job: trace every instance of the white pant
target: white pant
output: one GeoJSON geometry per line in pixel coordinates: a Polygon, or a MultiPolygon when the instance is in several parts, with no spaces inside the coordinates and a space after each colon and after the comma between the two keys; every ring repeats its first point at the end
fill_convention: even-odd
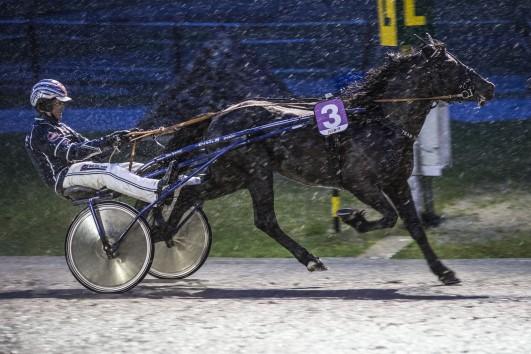
{"type": "Polygon", "coordinates": [[[75,186],[82,186],[98,190],[103,188],[107,188],[122,194],[150,203],[157,199],[156,193],[159,180],[139,176],[134,173],[143,164],[139,163],[133,163],[132,173],[128,170],[129,163],[96,163],[88,161],[73,164],[69,168],[63,182],[63,188],[75,186]]]}

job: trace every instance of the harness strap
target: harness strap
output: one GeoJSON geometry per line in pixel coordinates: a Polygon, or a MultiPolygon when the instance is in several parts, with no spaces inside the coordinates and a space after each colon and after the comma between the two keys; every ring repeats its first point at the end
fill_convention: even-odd
{"type": "Polygon", "coordinates": [[[342,180],[342,167],[343,161],[342,156],[341,145],[340,134],[333,134],[325,137],[329,157],[328,160],[329,169],[332,171],[335,171],[336,175],[339,179],[340,184],[342,180]]]}
{"type": "Polygon", "coordinates": [[[400,129],[401,136],[402,135],[412,140],[416,140],[416,139],[415,135],[409,132],[402,128],[398,128],[400,129]]]}

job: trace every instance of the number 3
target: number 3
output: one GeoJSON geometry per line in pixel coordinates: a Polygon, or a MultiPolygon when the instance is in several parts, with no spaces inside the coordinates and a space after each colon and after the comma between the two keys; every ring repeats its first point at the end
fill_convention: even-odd
{"type": "Polygon", "coordinates": [[[324,122],[323,123],[323,124],[326,128],[331,129],[335,128],[339,126],[341,122],[341,116],[337,114],[338,112],[338,107],[334,104],[328,104],[324,106],[323,106],[321,110],[321,114],[328,114],[328,118],[332,121],[324,122]]]}

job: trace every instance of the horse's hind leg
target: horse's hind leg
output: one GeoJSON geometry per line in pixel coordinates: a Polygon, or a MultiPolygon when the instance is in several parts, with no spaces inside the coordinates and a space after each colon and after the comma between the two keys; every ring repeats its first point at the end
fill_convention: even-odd
{"type": "Polygon", "coordinates": [[[401,218],[404,222],[413,239],[417,242],[430,268],[434,274],[438,276],[439,280],[446,285],[458,284],[460,281],[455,275],[455,273],[445,266],[439,259],[431,247],[428,241],[420,220],[417,214],[409,186],[406,179],[399,187],[395,186],[386,189],[386,193],[395,205],[401,218]]]}
{"type": "Polygon", "coordinates": [[[267,234],[293,254],[298,261],[306,266],[309,271],[322,271],[327,270],[326,266],[316,257],[310,253],[303,247],[285,233],[279,226],[274,209],[273,175],[271,171],[263,171],[263,174],[254,173],[247,187],[251,195],[254,211],[254,222],[256,227],[267,234]]]}

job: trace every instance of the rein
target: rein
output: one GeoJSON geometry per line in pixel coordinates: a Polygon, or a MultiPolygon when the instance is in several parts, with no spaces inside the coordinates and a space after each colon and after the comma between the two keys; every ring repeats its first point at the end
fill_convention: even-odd
{"type": "Polygon", "coordinates": [[[204,121],[209,119],[218,112],[209,112],[207,113],[201,114],[194,117],[193,118],[180,123],[178,123],[168,127],[162,127],[155,129],[146,131],[130,132],[127,136],[132,144],[130,157],[129,162],[129,171],[133,170],[132,169],[133,163],[136,156],[136,150],[137,142],[142,139],[152,136],[157,136],[166,135],[177,131],[178,129],[204,121]]]}
{"type": "Polygon", "coordinates": [[[459,94],[439,96],[425,97],[398,98],[392,98],[376,99],[372,102],[386,103],[409,102],[419,101],[434,100],[440,100],[461,99],[465,99],[469,98],[473,96],[472,90],[465,90],[459,94]]]}
{"type": "Polygon", "coordinates": [[[144,131],[132,132],[126,135],[131,138],[129,142],[135,142],[144,138],[152,136],[158,136],[165,135],[176,132],[179,129],[191,125],[196,124],[209,119],[219,112],[208,112],[203,114],[197,115],[190,119],[180,123],[178,123],[168,127],[161,127],[156,129],[144,131]]]}
{"type": "MultiPolygon", "coordinates": [[[[170,134],[175,132],[179,129],[188,126],[196,124],[209,119],[218,114],[227,112],[227,110],[223,110],[218,112],[209,112],[195,116],[192,118],[183,122],[167,127],[161,127],[156,129],[136,132],[132,132],[127,135],[130,139],[130,142],[135,143],[139,140],[152,136],[158,136],[170,134]]],[[[374,99],[373,102],[382,103],[389,103],[412,102],[416,101],[439,100],[462,99],[466,99],[472,97],[473,93],[471,89],[468,89],[459,94],[438,96],[424,97],[396,98],[390,98],[374,99]]],[[[304,109],[308,102],[302,101],[298,102],[290,102],[290,105],[296,108],[304,109]]]]}
{"type": "MultiPolygon", "coordinates": [[[[222,113],[226,113],[238,108],[231,109],[227,109],[217,112],[209,112],[195,116],[192,118],[183,122],[167,127],[161,127],[152,130],[131,132],[126,135],[129,139],[129,142],[132,143],[131,152],[129,162],[129,170],[131,171],[135,156],[136,156],[136,146],[138,141],[148,137],[165,135],[173,133],[182,128],[208,120],[217,115],[222,113]]],[[[300,102],[294,102],[288,105],[293,108],[304,109],[307,102],[302,101],[300,102]]],[[[271,104],[268,106],[273,106],[277,104],[271,104]]],[[[245,106],[247,107],[251,107],[255,105],[245,106]]]]}
{"type": "MultiPolygon", "coordinates": [[[[404,102],[409,103],[417,101],[427,101],[440,100],[463,99],[468,99],[474,96],[473,89],[468,89],[464,90],[459,94],[438,96],[424,97],[398,98],[392,98],[376,99],[372,102],[383,103],[400,103],[404,102]]],[[[401,134],[411,140],[415,140],[416,136],[399,125],[395,123],[392,123],[399,129],[401,134]]]]}
{"type": "MultiPolygon", "coordinates": [[[[213,116],[230,112],[241,107],[230,107],[223,110],[216,112],[209,112],[195,116],[192,118],[183,122],[167,127],[161,127],[156,129],[144,131],[132,132],[126,135],[130,138],[130,142],[135,142],[144,138],[152,136],[159,136],[174,133],[179,129],[188,126],[193,125],[212,118],[213,116]]],[[[300,102],[291,102],[285,105],[292,108],[305,109],[308,104],[307,102],[302,101],[300,102]]],[[[251,105],[245,106],[245,108],[250,107],[259,106],[261,107],[274,106],[278,104],[276,103],[265,105],[251,105]]]]}
{"type": "MultiPolygon", "coordinates": [[[[202,122],[210,119],[215,116],[228,110],[224,110],[219,112],[209,112],[195,116],[192,118],[183,122],[167,127],[162,127],[152,130],[133,132],[127,134],[132,144],[132,148],[130,158],[129,169],[131,170],[136,153],[136,145],[138,141],[148,137],[165,135],[173,133],[182,128],[202,122]]],[[[372,100],[373,102],[382,103],[395,103],[421,101],[434,100],[466,99],[473,96],[472,89],[468,89],[459,94],[438,96],[426,97],[394,98],[385,98],[372,100]]],[[[296,107],[300,104],[303,106],[308,104],[308,102],[300,101],[302,102],[290,102],[294,108],[307,108],[305,107],[296,107]]],[[[401,133],[405,136],[411,139],[415,139],[413,135],[402,128],[401,133]]]]}

